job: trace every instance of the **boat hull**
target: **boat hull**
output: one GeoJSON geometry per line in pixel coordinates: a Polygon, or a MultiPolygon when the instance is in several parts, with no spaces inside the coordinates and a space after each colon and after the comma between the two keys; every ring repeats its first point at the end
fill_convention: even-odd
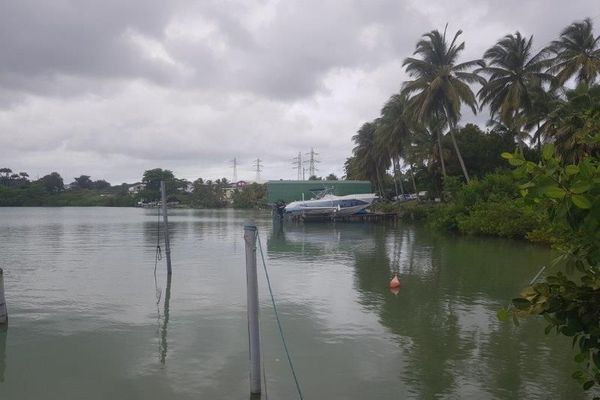
{"type": "Polygon", "coordinates": [[[315,200],[293,202],[286,206],[284,210],[285,215],[293,217],[316,218],[325,218],[349,216],[361,212],[370,206],[376,197],[374,194],[367,194],[365,195],[329,196],[315,200]]]}

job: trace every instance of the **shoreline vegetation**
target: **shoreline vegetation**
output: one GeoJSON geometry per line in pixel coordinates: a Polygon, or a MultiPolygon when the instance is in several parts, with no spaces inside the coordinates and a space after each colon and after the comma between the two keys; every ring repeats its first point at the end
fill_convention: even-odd
{"type": "Polygon", "coordinates": [[[200,178],[192,182],[176,178],[171,171],[158,168],[145,171],[141,181],[137,183],[112,186],[104,180],[92,181],[90,176],[82,175],[66,186],[59,173],[54,172],[34,181],[29,180],[29,175],[25,172],[13,173],[11,168],[0,168],[0,206],[83,207],[103,206],[108,207],[134,207],[160,201],[160,181],[165,180],[169,203],[182,208],[221,208],[230,207],[242,209],[266,207],[266,185],[255,183],[236,185],[224,178],[213,181],[200,178]]]}

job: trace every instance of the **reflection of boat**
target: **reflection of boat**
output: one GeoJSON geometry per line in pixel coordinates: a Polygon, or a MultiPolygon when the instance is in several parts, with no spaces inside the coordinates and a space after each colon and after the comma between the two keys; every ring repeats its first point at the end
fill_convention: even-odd
{"type": "Polygon", "coordinates": [[[326,193],[319,198],[311,200],[301,201],[295,201],[287,205],[284,209],[285,214],[290,216],[313,217],[325,217],[346,216],[355,214],[361,212],[371,205],[373,201],[377,198],[377,194],[355,194],[340,196],[326,193]]]}
{"type": "Polygon", "coordinates": [[[278,229],[273,229],[272,235],[268,238],[267,247],[270,257],[291,257],[296,258],[300,261],[305,260],[309,257],[345,257],[354,251],[367,252],[375,247],[375,232],[385,228],[381,225],[368,224],[286,224],[277,226],[278,229]]]}

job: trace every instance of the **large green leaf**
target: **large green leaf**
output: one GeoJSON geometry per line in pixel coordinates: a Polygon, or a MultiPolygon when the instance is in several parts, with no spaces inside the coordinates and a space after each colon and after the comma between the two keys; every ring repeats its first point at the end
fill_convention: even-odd
{"type": "Polygon", "coordinates": [[[578,195],[576,194],[571,197],[573,204],[582,209],[587,209],[591,208],[591,203],[589,199],[584,195],[578,195]]]}
{"type": "Polygon", "coordinates": [[[508,160],[509,164],[513,166],[519,166],[524,164],[525,162],[524,160],[516,158],[511,158],[509,159],[508,160]]]}
{"type": "Polygon", "coordinates": [[[566,192],[565,190],[557,186],[548,186],[543,191],[548,197],[556,199],[561,199],[565,196],[566,192]]]}
{"type": "Polygon", "coordinates": [[[554,154],[555,150],[554,144],[550,143],[543,146],[542,155],[545,161],[551,159],[554,154]]]}
{"type": "Polygon", "coordinates": [[[586,182],[583,182],[579,181],[581,182],[577,182],[570,188],[570,192],[577,194],[581,194],[586,192],[591,188],[591,184],[590,184],[586,182]]]}
{"type": "Polygon", "coordinates": [[[579,171],[579,167],[575,165],[568,165],[565,169],[567,175],[574,175],[578,173],[579,171]]]}

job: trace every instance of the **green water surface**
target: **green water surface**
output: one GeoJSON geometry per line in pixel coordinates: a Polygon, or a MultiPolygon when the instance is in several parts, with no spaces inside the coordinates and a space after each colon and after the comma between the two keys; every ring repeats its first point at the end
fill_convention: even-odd
{"type": "MultiPolygon", "coordinates": [[[[585,399],[579,385],[569,377],[575,368],[568,339],[543,335],[544,322],[532,318],[518,327],[496,321],[495,313],[553,256],[547,249],[513,241],[443,236],[413,226],[357,223],[274,226],[269,213],[226,210],[170,210],[173,277],[168,285],[164,260],[160,261],[154,276],[157,223],[156,210],[116,208],[0,208],[0,265],[4,270],[10,327],[0,332],[0,399],[249,399],[243,224],[250,218],[256,221],[289,346],[306,399],[585,399]],[[393,272],[398,272],[403,286],[395,294],[386,287],[393,272]]],[[[263,354],[269,399],[298,399],[277,329],[262,272],[260,285],[263,354]]]]}

